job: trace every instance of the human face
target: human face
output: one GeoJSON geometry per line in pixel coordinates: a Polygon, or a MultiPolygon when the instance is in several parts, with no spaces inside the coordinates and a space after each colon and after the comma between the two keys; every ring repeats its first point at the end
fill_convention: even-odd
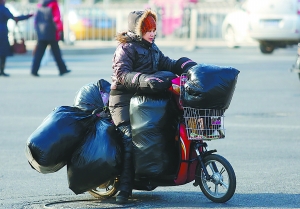
{"type": "Polygon", "coordinates": [[[156,33],[156,29],[151,29],[151,30],[146,32],[142,37],[142,38],[151,43],[153,43],[153,42],[155,38],[156,33]]]}

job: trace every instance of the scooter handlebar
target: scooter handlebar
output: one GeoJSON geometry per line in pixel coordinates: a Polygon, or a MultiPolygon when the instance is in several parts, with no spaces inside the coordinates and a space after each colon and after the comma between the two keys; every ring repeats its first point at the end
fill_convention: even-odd
{"type": "Polygon", "coordinates": [[[172,81],[172,83],[171,87],[168,89],[169,91],[177,95],[180,95],[180,77],[175,77],[177,78],[172,79],[171,83],[172,81]]]}

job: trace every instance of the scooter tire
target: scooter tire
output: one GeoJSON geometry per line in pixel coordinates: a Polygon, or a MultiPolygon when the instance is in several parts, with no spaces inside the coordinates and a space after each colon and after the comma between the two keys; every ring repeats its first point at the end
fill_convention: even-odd
{"type": "Polygon", "coordinates": [[[204,158],[204,164],[211,179],[207,180],[202,168],[199,163],[196,170],[196,180],[199,185],[201,190],[206,197],[212,201],[218,203],[224,203],[231,199],[235,192],[236,186],[236,178],[235,173],[230,163],[223,157],[219,155],[215,154],[211,154],[204,158]]]}
{"type": "Polygon", "coordinates": [[[101,199],[107,199],[113,197],[118,191],[119,181],[116,177],[115,179],[112,179],[102,184],[96,188],[88,191],[88,193],[89,193],[96,198],[101,199]]]}

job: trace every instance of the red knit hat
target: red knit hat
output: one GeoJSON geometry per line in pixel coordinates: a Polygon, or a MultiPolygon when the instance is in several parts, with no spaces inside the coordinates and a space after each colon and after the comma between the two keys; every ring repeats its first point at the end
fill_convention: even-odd
{"type": "Polygon", "coordinates": [[[152,15],[148,15],[144,20],[142,24],[142,34],[144,34],[149,31],[153,29],[156,29],[156,23],[154,17],[152,15]]]}

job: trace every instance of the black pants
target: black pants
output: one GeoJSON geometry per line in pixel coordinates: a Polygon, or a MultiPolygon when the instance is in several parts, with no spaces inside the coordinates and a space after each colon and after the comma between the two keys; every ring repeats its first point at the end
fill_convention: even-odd
{"type": "Polygon", "coordinates": [[[32,67],[31,72],[35,74],[36,73],[37,73],[40,67],[40,64],[43,57],[46,49],[49,44],[51,46],[51,50],[57,65],[60,73],[63,73],[67,71],[66,65],[65,64],[62,58],[61,51],[58,44],[58,41],[51,41],[39,40],[37,43],[36,51],[35,52],[32,67]]]}
{"type": "Polygon", "coordinates": [[[4,71],[6,60],[6,56],[1,56],[0,59],[0,74],[4,73],[4,71]]]}
{"type": "Polygon", "coordinates": [[[131,131],[130,120],[129,110],[130,100],[133,94],[124,94],[122,95],[110,95],[109,102],[109,107],[112,118],[115,124],[119,129],[122,133],[123,155],[123,165],[121,174],[120,178],[120,182],[119,191],[125,191],[131,193],[132,189],[134,176],[133,155],[133,148],[131,131]]]}

